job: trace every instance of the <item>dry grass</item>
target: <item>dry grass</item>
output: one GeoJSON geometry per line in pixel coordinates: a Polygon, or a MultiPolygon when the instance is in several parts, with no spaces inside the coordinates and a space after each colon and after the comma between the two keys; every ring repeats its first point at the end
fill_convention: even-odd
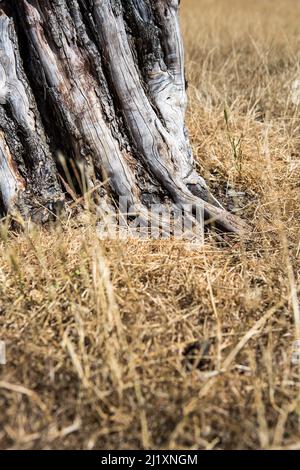
{"type": "Polygon", "coordinates": [[[290,362],[299,316],[297,289],[299,284],[300,110],[291,100],[292,83],[300,74],[300,3],[293,0],[193,0],[183,0],[183,14],[191,104],[188,122],[199,169],[226,204],[252,223],[256,229],[250,241],[229,240],[221,247],[209,233],[203,250],[191,251],[181,242],[104,242],[97,239],[92,221],[85,215],[75,222],[67,221],[49,230],[35,229],[16,236],[3,229],[0,245],[0,310],[1,338],[7,342],[8,364],[0,368],[0,448],[120,448],[216,449],[261,448],[300,448],[299,368],[290,362]]]}

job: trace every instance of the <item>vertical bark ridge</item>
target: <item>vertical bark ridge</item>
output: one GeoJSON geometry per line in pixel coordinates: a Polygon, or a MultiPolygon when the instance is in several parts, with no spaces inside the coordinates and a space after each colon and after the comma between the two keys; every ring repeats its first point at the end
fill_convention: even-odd
{"type": "Polygon", "coordinates": [[[70,134],[74,152],[78,158],[83,157],[88,167],[92,167],[91,160],[98,171],[103,173],[103,179],[109,178],[111,185],[119,196],[126,196],[132,203],[138,196],[138,191],[135,181],[132,159],[121,149],[104,119],[101,101],[98,95],[99,91],[99,84],[90,70],[91,65],[89,51],[80,46],[77,37],[77,32],[65,2],[54,2],[56,6],[50,6],[48,1],[43,2],[20,0],[20,10],[23,15],[29,40],[34,48],[35,59],[32,64],[39,64],[43,69],[46,82],[42,84],[49,93],[53,105],[70,134]],[[56,43],[52,40],[56,36],[56,43]]]}
{"type": "MultiPolygon", "coordinates": [[[[200,200],[197,195],[192,194],[183,180],[187,175],[182,174],[181,162],[183,157],[182,152],[173,136],[166,130],[149,101],[140,78],[126,31],[123,14],[120,2],[107,0],[93,0],[93,11],[94,21],[97,28],[99,45],[108,64],[111,80],[114,84],[119,101],[122,105],[124,119],[133,139],[135,145],[143,159],[144,164],[155,176],[160,183],[167,191],[179,207],[183,208],[188,205],[194,209],[204,203],[204,211],[207,218],[215,220],[222,229],[236,231],[238,223],[236,219],[221,208],[213,206],[210,202],[200,200]]],[[[191,165],[189,171],[193,171],[191,165]]]]}
{"type": "Polygon", "coordinates": [[[104,1],[95,0],[93,13],[98,32],[98,40],[109,68],[109,72],[119,100],[122,105],[122,110],[125,122],[132,136],[135,145],[142,156],[145,164],[153,173],[162,185],[163,183],[175,197],[177,192],[174,186],[180,186],[183,191],[182,175],[180,169],[180,152],[176,143],[160,121],[147,96],[140,79],[126,32],[121,8],[116,13],[110,1],[104,1]]]}
{"type": "Polygon", "coordinates": [[[0,117],[0,139],[1,143],[0,180],[0,191],[2,195],[2,201],[5,211],[12,209],[16,206],[25,214],[31,213],[32,218],[47,219],[50,213],[55,211],[55,206],[63,201],[63,196],[58,184],[55,165],[51,155],[36,103],[23,69],[18,50],[18,43],[12,19],[0,8],[0,104],[1,108],[0,117]]]}
{"type": "Polygon", "coordinates": [[[143,66],[143,77],[146,84],[150,99],[159,113],[161,120],[167,131],[175,141],[179,151],[173,156],[180,171],[180,177],[189,188],[198,187],[198,192],[207,199],[209,198],[205,181],[195,172],[192,152],[185,125],[185,120],[187,101],[184,62],[184,51],[179,22],[179,0],[160,1],[140,0],[123,0],[123,5],[130,4],[131,7],[127,15],[132,32],[135,36],[137,49],[141,58],[140,62],[143,66]]]}

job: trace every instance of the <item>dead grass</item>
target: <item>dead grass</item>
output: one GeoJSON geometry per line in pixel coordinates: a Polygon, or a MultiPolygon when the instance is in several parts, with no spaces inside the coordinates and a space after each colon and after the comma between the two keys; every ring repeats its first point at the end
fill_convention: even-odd
{"type": "Polygon", "coordinates": [[[272,0],[245,2],[237,0],[183,0],[183,21],[187,50],[187,69],[190,85],[190,104],[188,123],[200,171],[227,205],[253,224],[254,233],[250,240],[227,240],[223,247],[208,233],[204,249],[192,252],[183,242],[99,241],[96,236],[93,221],[84,213],[75,222],[67,220],[49,230],[33,228],[22,235],[8,234],[3,226],[0,247],[0,338],[7,343],[8,364],[0,367],[0,448],[36,449],[45,448],[123,449],[134,448],[238,449],[243,448],[300,448],[299,368],[291,363],[293,342],[299,333],[299,307],[297,297],[299,282],[300,151],[299,108],[292,100],[293,83],[300,75],[300,4],[292,0],[272,0]]]}

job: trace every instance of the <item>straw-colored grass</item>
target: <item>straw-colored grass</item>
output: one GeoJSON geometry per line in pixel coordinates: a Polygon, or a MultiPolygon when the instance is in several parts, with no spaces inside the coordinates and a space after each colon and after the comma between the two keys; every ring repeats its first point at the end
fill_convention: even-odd
{"type": "Polygon", "coordinates": [[[299,310],[297,285],[299,281],[300,151],[300,109],[297,103],[297,80],[300,76],[300,3],[293,0],[183,0],[182,18],[187,50],[187,72],[190,88],[188,124],[199,170],[222,201],[252,224],[255,230],[249,240],[227,239],[222,245],[208,232],[204,247],[197,251],[180,241],[102,241],[97,238],[92,217],[83,212],[74,220],[66,219],[52,228],[34,228],[22,234],[9,233],[2,226],[0,246],[0,338],[7,344],[7,364],[0,367],[0,448],[36,449],[45,448],[121,449],[138,448],[191,449],[300,448],[300,384],[299,367],[291,362],[293,343],[299,334],[299,310]]]}

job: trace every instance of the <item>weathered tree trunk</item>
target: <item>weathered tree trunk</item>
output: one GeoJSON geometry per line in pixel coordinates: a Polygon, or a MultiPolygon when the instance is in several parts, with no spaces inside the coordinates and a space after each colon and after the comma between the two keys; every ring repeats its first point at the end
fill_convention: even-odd
{"type": "Polygon", "coordinates": [[[179,208],[203,204],[206,217],[224,229],[237,232],[243,229],[243,223],[224,210],[211,196],[203,179],[196,173],[185,125],[186,95],[183,49],[179,25],[179,0],[0,0],[0,206],[3,213],[19,210],[23,216],[44,221],[65,203],[64,186],[60,181],[66,178],[62,167],[68,167],[78,189],[97,187],[97,181],[108,182],[98,197],[115,199],[121,196],[144,211],[153,203],[173,201],[179,208]],[[57,158],[58,153],[64,155],[67,162],[62,166],[57,158]]]}

